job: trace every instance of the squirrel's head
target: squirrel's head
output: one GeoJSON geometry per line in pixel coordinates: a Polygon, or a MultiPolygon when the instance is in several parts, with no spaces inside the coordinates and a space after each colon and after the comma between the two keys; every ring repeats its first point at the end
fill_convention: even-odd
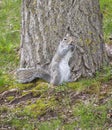
{"type": "Polygon", "coordinates": [[[70,48],[71,50],[72,51],[73,51],[75,46],[74,45],[74,37],[69,34],[66,34],[66,35],[63,39],[61,43],[62,47],[65,48],[70,48]]]}

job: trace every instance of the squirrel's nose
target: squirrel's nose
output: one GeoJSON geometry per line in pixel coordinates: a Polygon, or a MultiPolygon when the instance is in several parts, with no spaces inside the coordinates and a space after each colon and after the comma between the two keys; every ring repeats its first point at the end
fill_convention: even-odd
{"type": "Polygon", "coordinates": [[[74,46],[73,42],[72,42],[68,45],[74,46]]]}

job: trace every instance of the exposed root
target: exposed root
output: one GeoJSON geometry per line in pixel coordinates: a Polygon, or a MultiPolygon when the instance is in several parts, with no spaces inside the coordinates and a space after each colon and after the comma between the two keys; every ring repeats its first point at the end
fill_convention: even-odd
{"type": "Polygon", "coordinates": [[[0,97],[4,98],[10,96],[15,96],[20,93],[18,89],[13,89],[6,91],[1,94],[0,93],[0,97]]]}
{"type": "Polygon", "coordinates": [[[17,89],[12,89],[7,91],[6,91],[0,94],[0,102],[1,106],[3,104],[10,104],[8,105],[16,104],[20,103],[20,102],[29,100],[33,98],[37,98],[40,97],[40,93],[35,92],[35,93],[31,91],[25,91],[28,93],[24,95],[22,95],[22,91],[20,91],[17,89]],[[9,101],[6,99],[11,97],[11,96],[15,97],[10,101],[9,101]]]}
{"type": "Polygon", "coordinates": [[[38,94],[34,95],[33,92],[31,92],[23,96],[18,97],[13,100],[9,103],[10,105],[19,103],[20,102],[28,100],[34,98],[40,97],[40,94],[38,94]]]}
{"type": "Polygon", "coordinates": [[[15,97],[20,95],[22,93],[18,90],[20,89],[13,89],[6,91],[0,94],[0,104],[4,104],[2,103],[7,102],[6,99],[6,98],[10,96],[14,96],[15,97]]]}

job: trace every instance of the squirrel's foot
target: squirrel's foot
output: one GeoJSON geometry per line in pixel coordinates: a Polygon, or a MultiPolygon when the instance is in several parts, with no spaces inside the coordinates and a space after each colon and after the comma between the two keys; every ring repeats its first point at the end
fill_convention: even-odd
{"type": "Polygon", "coordinates": [[[74,82],[74,80],[72,79],[70,79],[66,82],[74,82]]]}

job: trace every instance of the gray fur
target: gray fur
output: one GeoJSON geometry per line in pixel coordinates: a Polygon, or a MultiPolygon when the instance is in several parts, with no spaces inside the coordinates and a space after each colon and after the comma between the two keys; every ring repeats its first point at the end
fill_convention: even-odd
{"type": "Polygon", "coordinates": [[[54,85],[58,85],[63,83],[64,82],[68,82],[70,79],[70,70],[69,61],[72,55],[74,49],[74,45],[72,44],[73,40],[73,37],[67,34],[65,38],[61,41],[55,54],[53,58],[49,67],[49,71],[47,71],[40,67],[34,68],[21,68],[17,70],[17,74],[18,82],[23,83],[31,82],[33,80],[37,78],[41,78],[54,85]]]}

